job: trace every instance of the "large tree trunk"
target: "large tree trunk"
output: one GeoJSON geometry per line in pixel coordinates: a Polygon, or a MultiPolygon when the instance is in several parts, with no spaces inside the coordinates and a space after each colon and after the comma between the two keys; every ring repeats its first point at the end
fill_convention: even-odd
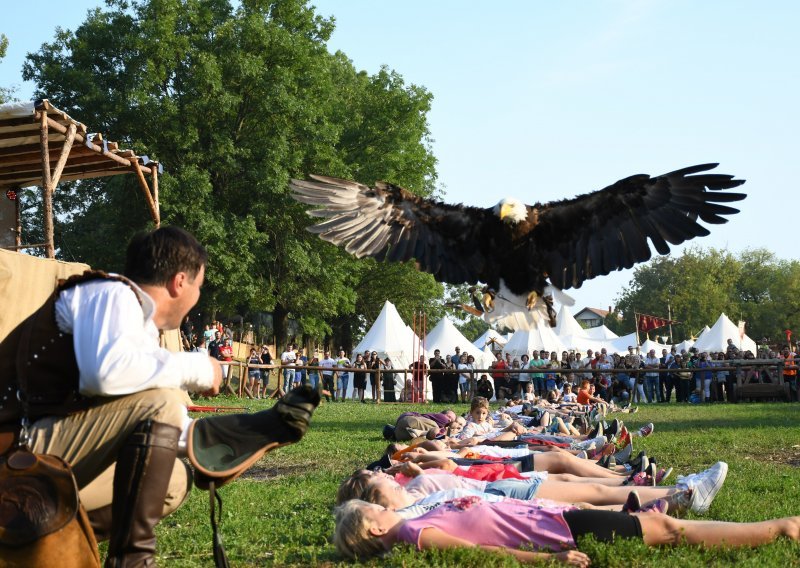
{"type": "Polygon", "coordinates": [[[276,351],[281,352],[285,346],[288,339],[288,310],[279,303],[277,303],[272,313],[273,319],[273,329],[275,336],[276,351]]]}
{"type": "Polygon", "coordinates": [[[339,349],[344,349],[347,354],[351,353],[353,348],[352,319],[351,315],[338,316],[334,321],[332,326],[333,330],[332,338],[333,338],[332,352],[337,353],[339,349]]]}

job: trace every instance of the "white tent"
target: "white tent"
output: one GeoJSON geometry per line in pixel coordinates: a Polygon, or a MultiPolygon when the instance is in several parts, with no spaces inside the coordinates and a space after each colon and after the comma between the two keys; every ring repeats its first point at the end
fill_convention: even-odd
{"type": "MultiPolygon", "coordinates": [[[[632,345],[635,349],[637,345],[636,332],[614,339],[605,342],[608,350],[608,352],[623,355],[628,354],[628,347],[632,345]]],[[[643,348],[640,352],[646,353],[643,348]]]]}
{"type": "Polygon", "coordinates": [[[738,327],[723,313],[709,330],[703,333],[701,337],[695,342],[694,347],[700,352],[725,352],[727,348],[727,340],[732,339],[735,346],[743,351],[749,350],[756,355],[757,347],[755,342],[746,335],[741,339],[738,327]]]}
{"type": "Polygon", "coordinates": [[[425,348],[431,354],[435,349],[439,349],[443,358],[447,355],[451,355],[455,353],[455,347],[460,347],[462,351],[472,355],[475,359],[476,368],[486,368],[496,359],[492,354],[490,358],[485,358],[484,351],[471,349],[474,345],[461,333],[449,319],[445,317],[427,334],[425,341],[425,348]]]}
{"type": "MultiPolygon", "coordinates": [[[[387,300],[375,321],[359,344],[355,347],[351,361],[355,361],[355,355],[367,351],[375,351],[383,359],[389,357],[395,369],[407,369],[414,359],[414,355],[418,353],[420,342],[411,329],[403,321],[394,305],[387,300]]],[[[402,389],[402,374],[396,374],[396,394],[402,389]]],[[[348,397],[352,396],[353,383],[351,374],[348,397]]],[[[419,353],[424,356],[426,363],[428,358],[427,353],[419,353]]]]}
{"type": "Polygon", "coordinates": [[[476,340],[472,343],[478,350],[483,351],[487,344],[490,344],[490,340],[498,345],[504,345],[507,343],[507,339],[498,332],[490,328],[476,340]]]}
{"type": "Polygon", "coordinates": [[[566,305],[562,305],[557,315],[557,324],[554,331],[560,337],[567,337],[571,336],[580,337],[586,337],[586,331],[578,322],[574,317],[569,309],[566,305]]]}
{"type": "Polygon", "coordinates": [[[574,350],[579,352],[584,356],[589,348],[594,352],[600,351],[604,347],[608,348],[607,342],[605,342],[588,338],[584,335],[572,335],[568,336],[559,336],[559,339],[567,350],[574,350]]]}
{"type": "Polygon", "coordinates": [[[591,339],[602,341],[606,341],[616,339],[620,337],[612,331],[605,325],[600,326],[591,328],[584,330],[587,337],[591,339]]]}
{"type": "Polygon", "coordinates": [[[661,357],[663,348],[669,352],[671,347],[670,345],[658,343],[658,342],[648,339],[646,339],[641,345],[640,350],[643,355],[648,354],[650,350],[654,350],[657,357],[661,357]]]}
{"type": "Polygon", "coordinates": [[[510,353],[514,357],[520,357],[524,354],[530,355],[533,350],[539,351],[544,350],[551,352],[555,351],[560,354],[566,348],[550,326],[545,325],[529,330],[520,330],[514,333],[502,350],[506,353],[510,353]]]}
{"type": "Polygon", "coordinates": [[[676,345],[675,344],[676,351],[679,355],[684,349],[688,353],[690,349],[696,342],[690,339],[688,339],[676,345]]]}
{"type": "Polygon", "coordinates": [[[695,339],[695,342],[699,341],[710,329],[708,325],[706,325],[700,332],[695,339]]]}

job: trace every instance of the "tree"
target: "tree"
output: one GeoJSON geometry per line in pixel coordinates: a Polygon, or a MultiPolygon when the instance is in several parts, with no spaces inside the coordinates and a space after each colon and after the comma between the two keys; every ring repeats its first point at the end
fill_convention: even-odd
{"type": "Polygon", "coordinates": [[[672,327],[677,340],[697,334],[704,326],[713,323],[724,311],[733,321],[742,320],[747,321],[747,334],[757,339],[765,336],[778,341],[784,329],[800,329],[800,302],[797,298],[800,263],[793,261],[780,261],[770,252],[763,249],[746,250],[737,257],[730,252],[710,249],[689,248],[679,257],[660,257],[636,268],[631,282],[618,299],[616,309],[625,316],[620,331],[630,332],[635,329],[634,312],[666,316],[668,302],[674,318],[682,323],[672,327]]]}
{"type": "MultiPolygon", "coordinates": [[[[14,89],[10,87],[4,87],[0,86],[0,105],[10,100],[13,94],[14,89]]],[[[0,33],[0,65],[4,57],[6,56],[8,44],[8,38],[4,34],[0,33]]]]}
{"type": "MultiPolygon", "coordinates": [[[[164,222],[184,226],[206,244],[211,257],[201,309],[208,311],[272,310],[277,338],[285,338],[287,317],[295,317],[305,333],[320,337],[356,310],[365,265],[305,231],[309,221],[304,208],[288,196],[288,179],[316,172],[373,182],[375,178],[389,179],[425,195],[435,184],[435,162],[430,150],[427,120],[431,97],[422,87],[406,86],[400,76],[384,68],[374,76],[357,72],[343,53],[330,54],[325,46],[334,26],[301,0],[243,0],[237,9],[227,0],[108,0],[108,10],[95,9],[75,32],[59,30],[54,40],[27,58],[23,77],[35,80],[40,91],[93,127],[163,162],[166,172],[161,181],[161,209],[164,222]]],[[[146,226],[146,220],[126,213],[137,209],[137,193],[128,179],[87,183],[59,193],[61,251],[69,250],[90,263],[115,262],[131,233],[146,226]]],[[[418,286],[436,294],[429,281],[418,286]]],[[[372,281],[377,290],[386,285],[372,281]]]]}

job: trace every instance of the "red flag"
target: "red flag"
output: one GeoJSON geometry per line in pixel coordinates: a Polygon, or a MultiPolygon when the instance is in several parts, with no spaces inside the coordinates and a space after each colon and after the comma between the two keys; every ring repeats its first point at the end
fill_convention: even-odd
{"type": "Polygon", "coordinates": [[[654,316],[642,314],[636,314],[637,324],[638,330],[644,332],[666,326],[672,323],[677,323],[673,320],[671,320],[654,316]]]}

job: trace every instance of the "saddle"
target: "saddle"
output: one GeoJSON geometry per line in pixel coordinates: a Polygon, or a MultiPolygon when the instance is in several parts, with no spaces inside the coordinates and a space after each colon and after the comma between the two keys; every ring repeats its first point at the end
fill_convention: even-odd
{"type": "Polygon", "coordinates": [[[26,449],[19,448],[10,451],[0,457],[0,568],[28,566],[59,566],[59,568],[98,567],[100,563],[96,540],[85,511],[79,501],[78,489],[70,468],[66,462],[56,456],[32,453],[26,449]]]}

